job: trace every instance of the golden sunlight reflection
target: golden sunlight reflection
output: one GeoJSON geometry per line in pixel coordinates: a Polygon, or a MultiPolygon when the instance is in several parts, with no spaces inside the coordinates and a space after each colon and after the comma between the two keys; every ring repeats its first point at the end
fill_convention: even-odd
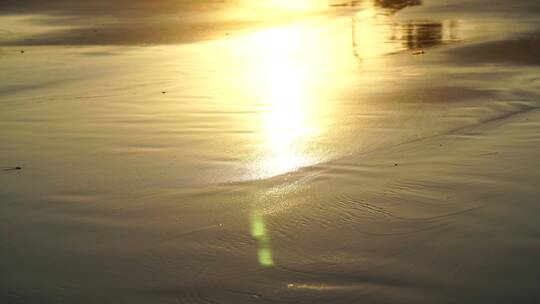
{"type": "Polygon", "coordinates": [[[376,9],[373,5],[366,5],[366,7],[355,14],[351,18],[351,28],[353,52],[358,57],[364,59],[377,56],[394,51],[396,46],[388,41],[388,37],[389,27],[385,23],[378,18],[378,13],[376,9]]]}
{"type": "Polygon", "coordinates": [[[262,101],[265,106],[265,110],[261,119],[264,151],[266,155],[259,166],[264,175],[275,175],[287,172],[308,164],[312,163],[305,148],[302,144],[316,135],[320,126],[313,117],[318,105],[310,95],[309,83],[313,81],[308,73],[310,69],[297,56],[303,49],[298,50],[307,41],[302,41],[299,31],[287,29],[275,29],[262,32],[255,36],[260,63],[256,88],[263,93],[262,101]]]}
{"type": "MultiPolygon", "coordinates": [[[[258,153],[248,162],[251,170],[250,178],[266,178],[290,172],[331,159],[333,155],[329,151],[328,144],[343,131],[335,128],[343,125],[342,120],[348,113],[342,112],[348,108],[337,102],[350,88],[361,89],[363,85],[377,85],[375,73],[384,68],[386,55],[407,51],[417,48],[433,46],[448,38],[442,31],[446,26],[441,23],[401,24],[392,22],[390,15],[382,11],[383,2],[365,1],[342,17],[327,21],[323,27],[308,22],[256,31],[231,42],[246,91],[241,91],[255,100],[259,110],[248,118],[245,123],[253,132],[251,138],[258,153]]],[[[284,202],[275,202],[270,198],[281,197],[283,193],[299,185],[294,182],[287,182],[286,186],[277,187],[255,198],[250,221],[251,235],[257,244],[257,260],[261,267],[272,267],[276,264],[271,247],[270,238],[265,222],[265,215],[292,207],[284,202]]],[[[321,2],[315,1],[287,1],[275,0],[255,4],[259,7],[290,11],[317,10],[321,2]]],[[[288,288],[309,288],[303,285],[292,285],[288,288]]],[[[361,103],[356,103],[355,110],[362,110],[361,103]]],[[[387,85],[381,80],[381,86],[387,85]]]]}
{"type": "Polygon", "coordinates": [[[276,10],[297,10],[304,11],[320,7],[325,5],[327,1],[323,0],[277,0],[257,1],[249,0],[244,2],[257,5],[257,7],[266,8],[276,10]]]}
{"type": "MultiPolygon", "coordinates": [[[[234,76],[240,79],[240,87],[225,88],[230,99],[249,103],[257,107],[257,111],[244,118],[243,126],[250,131],[249,141],[253,149],[243,165],[248,167],[247,179],[272,177],[332,159],[332,147],[327,145],[342,133],[334,127],[343,125],[342,120],[347,114],[344,106],[338,102],[354,88],[356,96],[361,96],[362,85],[376,85],[377,73],[383,70],[387,55],[436,45],[455,36],[452,32],[445,34],[448,26],[442,23],[416,23],[402,24],[392,19],[385,2],[362,1],[351,4],[339,15],[331,15],[322,23],[301,21],[254,31],[224,40],[231,53],[217,53],[218,62],[225,61],[234,67],[234,76]]],[[[263,8],[267,6],[279,10],[316,10],[322,7],[333,10],[328,1],[284,1],[276,0],[266,2],[242,1],[245,5],[263,8]]],[[[220,83],[230,76],[230,71],[224,71],[225,75],[216,75],[215,83],[220,83]]],[[[354,108],[361,111],[361,103],[354,108]]],[[[397,8],[393,5],[390,12],[394,12],[397,8]]]]}
{"type": "MultiPolygon", "coordinates": [[[[252,9],[260,13],[292,13],[297,12],[304,13],[312,11],[321,10],[328,8],[328,0],[268,0],[264,1],[246,0],[240,0],[241,6],[247,8],[252,9]]],[[[254,11],[246,12],[253,15],[254,11]]]]}

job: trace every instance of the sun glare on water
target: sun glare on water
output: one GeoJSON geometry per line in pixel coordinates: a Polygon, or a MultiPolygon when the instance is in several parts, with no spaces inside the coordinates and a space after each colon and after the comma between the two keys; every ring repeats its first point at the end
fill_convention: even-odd
{"type": "Polygon", "coordinates": [[[325,7],[328,5],[328,1],[320,0],[275,0],[263,1],[245,0],[241,3],[250,7],[255,7],[261,9],[283,11],[299,11],[303,12],[320,9],[325,7]]]}
{"type": "Polygon", "coordinates": [[[311,66],[300,58],[308,50],[303,49],[310,43],[302,38],[300,30],[287,29],[275,29],[261,32],[253,37],[257,56],[253,59],[259,62],[253,75],[257,75],[256,82],[251,85],[262,93],[262,100],[265,110],[260,120],[262,131],[263,146],[266,155],[259,165],[262,172],[269,175],[275,175],[287,172],[308,164],[312,161],[306,153],[306,147],[302,145],[318,134],[321,127],[316,120],[317,103],[310,88],[316,80],[317,75],[311,66]]]}
{"type": "MultiPolygon", "coordinates": [[[[266,178],[286,173],[327,160],[321,140],[337,130],[331,129],[340,115],[338,108],[326,98],[330,97],[336,98],[357,76],[359,60],[354,56],[377,57],[377,51],[382,52],[390,51],[392,45],[385,44],[384,36],[389,29],[372,20],[375,9],[371,6],[360,10],[360,14],[335,19],[325,28],[309,22],[301,22],[257,30],[231,42],[230,47],[235,55],[245,90],[237,94],[254,96],[252,101],[260,105],[261,111],[249,119],[249,128],[257,131],[252,139],[256,142],[258,153],[254,160],[249,162],[254,169],[248,178],[266,178]],[[336,69],[347,73],[335,73],[336,69]]],[[[270,11],[305,12],[329,7],[328,1],[295,1],[275,0],[256,4],[250,0],[245,3],[270,11]]],[[[366,66],[379,63],[373,61],[361,63],[366,66]]]]}
{"type": "MultiPolygon", "coordinates": [[[[242,180],[263,179],[283,174],[333,159],[341,155],[334,154],[335,144],[343,144],[344,128],[349,127],[342,121],[352,113],[345,113],[349,102],[355,102],[355,111],[362,111],[363,101],[358,97],[353,101],[349,100],[352,93],[360,97],[362,92],[379,85],[384,86],[380,73],[385,67],[386,55],[408,51],[407,39],[411,40],[409,44],[417,46],[416,37],[424,32],[430,40],[441,35],[432,32],[443,27],[438,25],[419,28],[414,25],[401,26],[392,19],[389,11],[376,1],[348,2],[332,7],[332,1],[283,0],[263,1],[238,0],[239,5],[231,9],[229,18],[233,20],[236,16],[264,20],[264,26],[255,26],[252,30],[225,36],[218,46],[206,49],[199,55],[212,65],[212,72],[204,76],[203,92],[193,92],[193,96],[204,94],[210,90],[219,93],[219,100],[241,109],[250,109],[234,118],[235,123],[242,131],[242,143],[248,144],[235,146],[233,150],[248,147],[237,154],[241,160],[242,180]],[[317,13],[308,18],[309,12],[333,12],[317,13]]],[[[357,135],[355,142],[362,142],[370,133],[357,135]]],[[[347,146],[353,148],[348,141],[347,146]]]]}

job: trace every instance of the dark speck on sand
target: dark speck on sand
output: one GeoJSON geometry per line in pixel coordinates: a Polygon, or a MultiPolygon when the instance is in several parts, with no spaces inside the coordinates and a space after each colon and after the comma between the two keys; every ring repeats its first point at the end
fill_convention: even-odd
{"type": "Polygon", "coordinates": [[[18,167],[14,167],[4,168],[4,171],[9,171],[18,170],[22,170],[22,167],[16,166],[18,167]]]}

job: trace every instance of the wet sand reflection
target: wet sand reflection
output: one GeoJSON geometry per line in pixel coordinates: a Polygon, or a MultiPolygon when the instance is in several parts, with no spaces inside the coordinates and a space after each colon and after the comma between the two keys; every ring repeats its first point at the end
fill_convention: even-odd
{"type": "Polygon", "coordinates": [[[402,23],[393,21],[390,16],[407,7],[421,5],[422,1],[416,0],[376,0],[372,2],[352,2],[351,6],[360,10],[351,17],[351,25],[353,54],[358,58],[364,58],[371,55],[380,55],[381,50],[386,50],[386,53],[399,52],[404,48],[408,50],[416,50],[459,41],[458,26],[458,22],[453,20],[449,20],[441,22],[419,21],[410,21],[402,23]],[[373,45],[374,41],[378,41],[376,46],[373,45]]]}
{"type": "MultiPolygon", "coordinates": [[[[331,88],[341,83],[348,83],[348,79],[327,79],[321,67],[328,62],[331,66],[344,69],[351,64],[351,57],[344,55],[351,46],[354,56],[362,61],[404,51],[428,48],[457,40],[457,22],[415,22],[399,23],[392,19],[392,15],[407,7],[421,5],[421,1],[376,1],[354,1],[337,5],[333,7],[350,9],[352,14],[351,20],[352,46],[347,45],[345,36],[338,25],[331,36],[339,38],[340,44],[326,41],[313,33],[313,29],[306,27],[286,27],[256,32],[252,34],[254,44],[244,44],[241,48],[251,48],[247,58],[254,57],[246,71],[246,79],[258,74],[263,78],[255,78],[251,84],[255,91],[262,92],[261,101],[267,105],[267,112],[260,121],[264,125],[261,137],[263,155],[255,165],[256,176],[265,178],[286,173],[324,160],[324,155],[317,152],[317,147],[313,148],[313,144],[318,136],[325,137],[332,129],[333,122],[325,121],[323,113],[335,113],[336,109],[331,108],[322,98],[316,84],[324,83],[331,88]],[[325,45],[333,45],[326,49],[325,45]]],[[[259,265],[263,267],[273,267],[275,263],[270,245],[270,233],[265,224],[264,211],[255,203],[251,218],[251,234],[258,244],[257,254],[259,265]]],[[[266,201],[268,194],[262,194],[256,201],[266,201]]],[[[379,60],[369,62],[370,66],[384,62],[379,60]]]]}

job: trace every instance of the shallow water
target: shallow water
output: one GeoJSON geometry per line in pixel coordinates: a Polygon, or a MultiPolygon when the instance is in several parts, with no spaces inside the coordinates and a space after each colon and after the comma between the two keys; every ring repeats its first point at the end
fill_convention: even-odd
{"type": "Polygon", "coordinates": [[[538,297],[538,219],[539,175],[535,170],[540,133],[537,4],[524,1],[433,1],[356,1],[343,3],[327,1],[217,2],[154,2],[151,11],[147,2],[135,1],[127,10],[124,1],[102,2],[53,1],[47,8],[39,1],[9,2],[0,18],[0,143],[0,241],[2,253],[0,293],[10,303],[110,302],[117,303],[240,303],[263,302],[290,303],[479,303],[534,302],[538,297]]]}

